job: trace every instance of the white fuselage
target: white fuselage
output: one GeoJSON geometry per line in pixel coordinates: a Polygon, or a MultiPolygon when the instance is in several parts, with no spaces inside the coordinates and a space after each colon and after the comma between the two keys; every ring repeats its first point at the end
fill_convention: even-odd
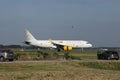
{"type": "MultiPolygon", "coordinates": [[[[54,40],[51,42],[53,42],[57,44],[69,46],[72,46],[74,48],[87,48],[92,47],[92,45],[86,41],[72,40],[54,40]]],[[[53,48],[58,48],[56,46],[52,44],[49,40],[38,40],[31,42],[30,46],[31,45],[32,45],[40,47],[53,48]]]]}

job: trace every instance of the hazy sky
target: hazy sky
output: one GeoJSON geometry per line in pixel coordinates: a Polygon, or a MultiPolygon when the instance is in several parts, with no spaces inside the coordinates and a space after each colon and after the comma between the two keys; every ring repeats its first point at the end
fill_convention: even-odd
{"type": "Polygon", "coordinates": [[[0,0],[0,44],[21,44],[25,40],[24,35],[24,30],[25,28],[29,29],[32,34],[38,39],[50,39],[48,38],[56,39],[60,39],[69,40],[73,39],[78,40],[86,40],[93,44],[96,47],[106,46],[113,47],[120,47],[120,0],[0,0]]]}

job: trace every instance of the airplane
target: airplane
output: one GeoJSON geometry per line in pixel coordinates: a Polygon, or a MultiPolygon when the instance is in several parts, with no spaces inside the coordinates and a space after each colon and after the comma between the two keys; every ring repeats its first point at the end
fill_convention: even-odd
{"type": "Polygon", "coordinates": [[[88,43],[87,41],[81,40],[51,40],[53,39],[45,40],[38,40],[29,32],[30,31],[26,29],[25,32],[25,39],[24,43],[28,45],[39,47],[48,48],[52,48],[57,49],[57,51],[63,50],[66,51],[70,51],[74,48],[88,48],[92,47],[92,44],[88,43]]]}

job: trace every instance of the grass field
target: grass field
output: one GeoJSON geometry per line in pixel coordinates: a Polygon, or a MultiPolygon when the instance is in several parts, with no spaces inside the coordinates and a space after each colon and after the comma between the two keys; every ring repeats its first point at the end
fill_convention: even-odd
{"type": "MultiPolygon", "coordinates": [[[[41,53],[47,53],[48,54],[48,58],[46,59],[50,58],[48,59],[54,59],[52,60],[56,59],[54,60],[59,59],[57,60],[62,59],[64,58],[64,54],[68,52],[63,51],[59,52],[58,52],[54,50],[50,50],[46,49],[47,50],[24,50],[26,51],[15,50],[13,51],[17,54],[19,54],[19,60],[43,60],[43,56],[39,53],[43,52],[41,53]],[[54,55],[55,54],[57,55],[54,55]]],[[[75,57],[77,59],[83,60],[92,59],[96,59],[97,55],[97,50],[93,50],[89,49],[82,51],[80,49],[76,49],[76,50],[71,51],[70,50],[69,55],[75,57]]]]}
{"type": "MultiPolygon", "coordinates": [[[[41,56],[41,51],[43,53],[47,53],[48,54],[48,58],[46,59],[50,58],[49,59],[51,58],[52,60],[56,59],[54,60],[58,59],[58,60],[63,58],[65,53],[68,53],[64,51],[58,52],[54,50],[44,49],[46,50],[38,50],[32,49],[34,50],[30,49],[27,49],[29,50],[22,51],[18,50],[14,50],[16,54],[17,54],[21,55],[19,57],[20,60],[32,60],[30,59],[35,60],[42,60],[40,59],[44,60],[42,54],[41,56]],[[24,58],[26,59],[23,59],[24,58]]],[[[82,51],[81,49],[76,49],[71,51],[70,50],[69,55],[75,57],[76,59],[85,60],[90,60],[88,59],[96,60],[97,58],[97,53],[98,49],[86,49],[82,51]]],[[[116,50],[119,52],[120,54],[120,50],[116,50]]]]}
{"type": "Polygon", "coordinates": [[[120,71],[120,63],[118,62],[114,62],[115,61],[111,62],[40,62],[24,63],[0,63],[0,80],[120,80],[120,75],[119,77],[120,71]]]}
{"type": "MultiPolygon", "coordinates": [[[[83,51],[79,50],[74,50],[68,54],[71,54],[69,55],[80,57],[81,60],[84,60],[82,61],[77,61],[77,62],[70,60],[65,61],[61,62],[62,61],[58,59],[54,59],[58,61],[44,62],[45,61],[37,62],[36,61],[30,62],[25,62],[23,61],[26,60],[37,60],[38,57],[40,57],[39,61],[41,58],[41,55],[38,54],[39,52],[35,50],[28,50],[22,51],[18,50],[14,50],[15,54],[17,54],[21,55],[17,61],[22,60],[23,62],[14,62],[0,63],[0,80],[120,80],[120,75],[119,77],[120,71],[120,61],[112,60],[114,61],[96,61],[96,58],[97,50],[87,50],[83,51]],[[26,57],[28,59],[25,59],[26,57]],[[93,61],[88,61],[91,60],[93,61]]],[[[42,50],[42,52],[48,53],[52,55],[55,53],[59,54],[60,55],[64,55],[65,52],[58,52],[50,50],[42,50]]],[[[48,57],[47,59],[49,59],[48,57]]]]}

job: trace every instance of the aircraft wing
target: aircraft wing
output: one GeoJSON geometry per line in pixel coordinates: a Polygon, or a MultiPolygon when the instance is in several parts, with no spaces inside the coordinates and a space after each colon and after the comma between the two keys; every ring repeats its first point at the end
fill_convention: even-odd
{"type": "Polygon", "coordinates": [[[61,49],[67,51],[71,51],[72,50],[72,46],[66,45],[61,42],[59,43],[52,41],[52,39],[49,39],[49,40],[51,43],[52,44],[57,47],[57,50],[60,51],[61,49]]]}
{"type": "Polygon", "coordinates": [[[52,41],[51,37],[49,40],[51,44],[55,45],[58,49],[63,49],[64,45],[65,46],[67,45],[60,44],[53,41],[52,41]]]}
{"type": "Polygon", "coordinates": [[[64,45],[65,46],[67,45],[60,44],[53,42],[51,43],[56,46],[58,49],[63,49],[64,45]]]}
{"type": "Polygon", "coordinates": [[[62,50],[61,49],[65,51],[71,51],[72,50],[72,46],[70,46],[66,45],[53,42],[51,43],[56,46],[58,51],[62,50]]]}

